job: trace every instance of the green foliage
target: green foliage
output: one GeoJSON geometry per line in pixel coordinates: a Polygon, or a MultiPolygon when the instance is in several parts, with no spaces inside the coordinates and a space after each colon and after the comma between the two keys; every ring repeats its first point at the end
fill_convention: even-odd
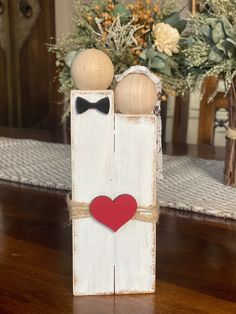
{"type": "Polygon", "coordinates": [[[169,15],[175,10],[179,8],[177,8],[178,2],[175,0],[168,0],[166,1],[162,1],[161,10],[161,17],[164,18],[169,15]]]}
{"type": "Polygon", "coordinates": [[[236,26],[230,10],[236,11],[236,0],[228,0],[227,3],[223,0],[210,0],[205,3],[211,5],[211,11],[208,10],[206,13],[198,13],[194,16],[191,16],[188,22],[187,29],[182,36],[180,44],[184,62],[187,68],[187,73],[189,85],[192,88],[199,82],[208,76],[221,75],[225,80],[226,90],[228,90],[236,73],[236,26]]]}
{"type": "Polygon", "coordinates": [[[115,6],[114,11],[114,15],[116,16],[120,16],[120,18],[122,23],[125,23],[130,21],[131,11],[127,7],[126,5],[122,3],[119,3],[115,6]]]}
{"type": "Polygon", "coordinates": [[[168,90],[173,73],[178,73],[178,64],[164,53],[159,52],[153,48],[153,39],[150,34],[152,30],[152,24],[162,22],[170,24],[181,32],[185,27],[185,22],[180,20],[179,13],[173,11],[176,6],[176,0],[164,0],[159,13],[158,11],[152,12],[150,3],[143,1],[143,8],[150,11],[154,21],[146,27],[148,25],[140,25],[140,17],[136,23],[137,14],[141,16],[142,12],[137,12],[133,13],[130,5],[122,1],[113,1],[114,6],[111,11],[111,1],[105,0],[92,1],[88,4],[82,0],[74,0],[75,9],[72,21],[72,31],[54,45],[48,44],[49,51],[56,54],[56,63],[60,85],[59,91],[64,94],[65,101],[68,101],[70,97],[70,90],[74,88],[71,76],[71,66],[76,55],[82,50],[93,47],[101,50],[108,54],[114,65],[116,74],[122,73],[125,70],[138,62],[146,65],[151,69],[162,76],[163,80],[163,84],[168,90]],[[142,37],[147,43],[147,47],[143,48],[137,40],[142,37]],[[106,17],[104,13],[108,15],[113,24],[105,25],[106,17]],[[139,59],[140,52],[142,52],[142,57],[139,59]],[[141,30],[145,30],[144,35],[141,30]]]}
{"type": "Polygon", "coordinates": [[[170,57],[165,54],[161,53],[153,48],[149,48],[151,49],[144,50],[143,54],[139,57],[143,60],[145,66],[146,66],[154,72],[157,72],[162,74],[165,75],[171,76],[172,74],[172,70],[176,69],[177,71],[178,67],[178,64],[174,61],[172,57],[170,57]]]}
{"type": "Polygon", "coordinates": [[[115,5],[112,11],[107,11],[108,1],[93,1],[90,6],[81,0],[75,0],[75,12],[73,18],[73,27],[71,32],[63,38],[55,45],[48,45],[50,51],[56,54],[56,62],[60,84],[60,91],[65,95],[65,100],[69,101],[70,91],[74,87],[71,79],[70,68],[75,57],[81,50],[94,47],[107,53],[113,62],[117,74],[122,72],[137,62],[146,66],[161,77],[165,91],[173,90],[177,93],[181,93],[200,84],[205,77],[209,76],[220,75],[224,77],[227,90],[229,88],[236,74],[236,0],[205,0],[203,5],[204,13],[198,13],[194,16],[190,16],[187,22],[180,19],[180,12],[176,12],[176,0],[164,0],[160,12],[152,15],[153,23],[163,23],[168,24],[179,31],[181,38],[179,44],[179,52],[170,56],[155,49],[151,29],[145,33],[146,46],[139,46],[138,38],[142,36],[141,30],[146,29],[145,25],[135,24],[132,9],[121,1],[113,1],[115,5]],[[116,17],[108,28],[103,25],[100,17],[103,12],[108,12],[110,16],[116,17]],[[141,53],[138,60],[137,50],[141,53]],[[89,23],[88,16],[93,21],[89,23]],[[105,32],[106,38],[102,40],[105,32]]]}
{"type": "MultiPolygon", "coordinates": [[[[184,75],[180,71],[178,66],[183,64],[180,61],[178,54],[171,57],[165,54],[160,52],[151,46],[150,48],[144,50],[140,56],[140,62],[151,70],[155,73],[157,73],[162,76],[163,88],[168,92],[171,90],[175,90],[181,92],[183,84],[179,82],[184,81],[184,75]],[[171,78],[175,77],[171,84],[171,78]]],[[[181,20],[179,12],[173,12],[164,17],[162,21],[163,22],[177,29],[179,32],[181,34],[185,28],[187,23],[185,20],[181,20]]]]}
{"type": "Polygon", "coordinates": [[[203,8],[205,8],[209,7],[211,9],[207,12],[210,14],[214,14],[214,15],[219,17],[222,16],[232,24],[235,25],[236,23],[236,16],[235,12],[236,2],[235,0],[205,0],[204,5],[203,3],[203,8]]]}
{"type": "Polygon", "coordinates": [[[164,23],[166,23],[175,28],[180,32],[178,33],[183,33],[181,32],[185,29],[187,22],[184,20],[183,19],[181,20],[179,12],[172,12],[172,13],[166,16],[163,20],[164,23]]]}

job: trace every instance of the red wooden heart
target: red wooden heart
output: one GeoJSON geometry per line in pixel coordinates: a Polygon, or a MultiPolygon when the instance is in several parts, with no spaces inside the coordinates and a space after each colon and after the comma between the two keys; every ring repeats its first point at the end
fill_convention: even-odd
{"type": "Polygon", "coordinates": [[[119,196],[112,201],[109,197],[103,196],[99,196],[94,199],[93,200],[90,205],[90,211],[93,217],[97,220],[111,229],[115,232],[120,228],[126,223],[133,218],[137,210],[137,203],[134,197],[128,194],[124,194],[119,196]]]}

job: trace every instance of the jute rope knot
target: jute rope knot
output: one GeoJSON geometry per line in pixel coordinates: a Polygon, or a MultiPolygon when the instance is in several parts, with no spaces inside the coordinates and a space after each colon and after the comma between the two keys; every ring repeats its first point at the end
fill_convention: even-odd
{"type": "Polygon", "coordinates": [[[231,128],[229,127],[227,131],[226,137],[229,139],[236,140],[236,128],[231,128]]]}
{"type": "MultiPolygon", "coordinates": [[[[67,202],[69,215],[71,220],[78,219],[88,218],[92,216],[91,215],[89,209],[89,203],[78,202],[72,201],[70,197],[68,195],[67,197],[67,202]]],[[[154,223],[158,222],[159,216],[159,204],[156,204],[158,205],[145,207],[143,206],[138,207],[137,211],[133,219],[138,221],[154,223]]]]}

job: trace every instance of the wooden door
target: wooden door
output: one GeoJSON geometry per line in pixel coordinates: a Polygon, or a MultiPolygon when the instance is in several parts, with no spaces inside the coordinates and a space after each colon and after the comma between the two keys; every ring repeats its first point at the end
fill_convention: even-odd
{"type": "Polygon", "coordinates": [[[53,118],[55,98],[55,91],[53,94],[53,79],[55,75],[54,61],[54,57],[48,53],[46,43],[50,42],[51,38],[55,36],[54,0],[20,0],[14,1],[0,0],[0,41],[0,122],[0,126],[51,130],[53,126],[53,118]]]}
{"type": "Polygon", "coordinates": [[[7,27],[6,28],[6,23],[8,20],[8,13],[6,0],[0,0],[0,125],[3,126],[7,126],[9,123],[8,111],[9,99],[8,91],[9,81],[10,77],[9,77],[7,69],[7,65],[9,62],[9,56],[7,52],[9,48],[8,46],[9,42],[5,40],[9,35],[9,31],[7,27]]]}

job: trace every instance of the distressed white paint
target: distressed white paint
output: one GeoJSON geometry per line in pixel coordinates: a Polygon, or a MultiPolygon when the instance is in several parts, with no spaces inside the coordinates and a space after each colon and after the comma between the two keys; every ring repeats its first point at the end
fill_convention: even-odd
{"type": "MultiPolygon", "coordinates": [[[[86,202],[90,203],[93,198],[99,195],[113,196],[113,183],[114,129],[114,103],[112,91],[99,91],[95,92],[77,91],[76,90],[71,92],[71,130],[72,134],[71,138],[72,160],[72,200],[79,202],[86,202]],[[107,116],[95,110],[91,109],[80,115],[75,112],[75,101],[78,96],[82,97],[92,102],[95,102],[104,97],[109,96],[111,105],[110,112],[107,116]]],[[[114,236],[112,231],[106,228],[92,218],[86,218],[73,221],[73,279],[74,295],[114,294],[114,236]]]]}
{"type": "MultiPolygon", "coordinates": [[[[72,163],[72,197],[73,201],[90,203],[95,196],[106,195],[113,198],[121,194],[131,194],[136,198],[138,205],[149,206],[156,203],[157,145],[157,118],[153,115],[139,116],[114,114],[113,95],[112,91],[100,91],[92,92],[72,91],[71,99],[72,163]],[[111,106],[110,114],[106,115],[92,109],[80,115],[75,112],[75,100],[79,96],[93,102],[109,95],[111,106]]],[[[84,295],[134,293],[146,293],[155,291],[155,272],[156,224],[132,220],[122,227],[116,234],[92,218],[73,220],[73,283],[75,295],[84,295]]]]}
{"type": "MultiPolygon", "coordinates": [[[[157,138],[156,117],[151,115],[144,116],[124,115],[115,114],[115,179],[114,186],[115,196],[126,193],[130,194],[135,197],[139,205],[148,206],[156,204],[157,191],[156,188],[156,179],[157,138]]],[[[148,293],[155,291],[156,228],[156,224],[132,220],[125,225],[116,233],[115,242],[115,291],[117,294],[126,293],[148,293]]]]}

